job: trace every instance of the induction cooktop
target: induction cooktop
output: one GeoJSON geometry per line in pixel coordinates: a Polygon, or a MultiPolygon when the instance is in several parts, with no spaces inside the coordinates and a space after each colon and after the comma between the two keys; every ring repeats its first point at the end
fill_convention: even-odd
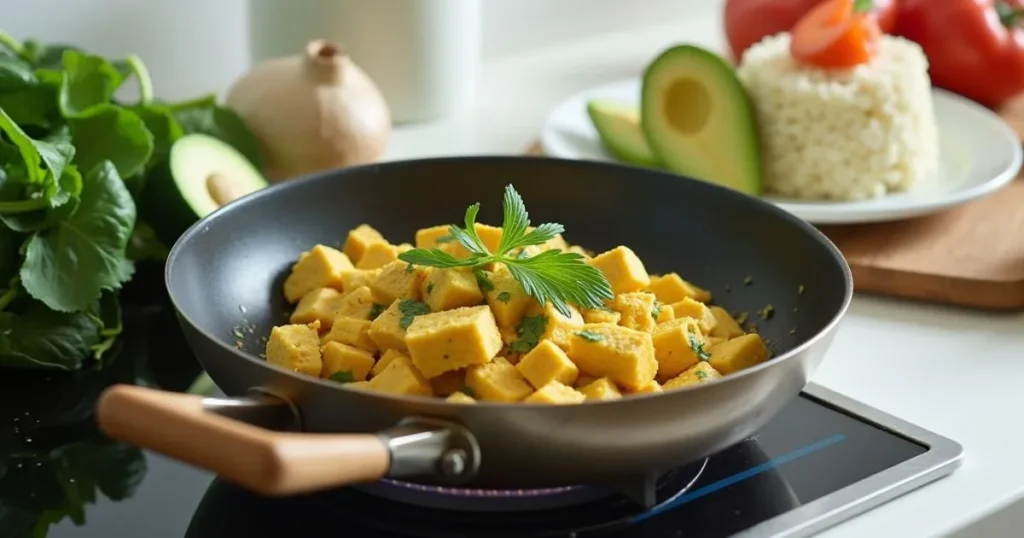
{"type": "Polygon", "coordinates": [[[399,482],[385,482],[287,498],[267,498],[246,491],[190,466],[104,438],[97,430],[91,412],[102,389],[113,383],[135,383],[185,391],[201,371],[179,331],[171,309],[148,307],[126,315],[124,333],[105,368],[60,374],[0,371],[0,538],[27,536],[65,538],[290,536],[375,537],[607,537],[622,538],[807,536],[852,517],[950,473],[961,463],[962,449],[958,443],[813,384],[756,435],[704,460],[689,463],[641,484],[606,487],[585,486],[521,491],[438,490],[399,482]]]}

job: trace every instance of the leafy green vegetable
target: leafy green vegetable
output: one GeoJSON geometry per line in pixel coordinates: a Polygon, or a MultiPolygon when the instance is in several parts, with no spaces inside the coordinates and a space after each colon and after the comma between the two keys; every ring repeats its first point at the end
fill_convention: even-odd
{"type": "Polygon", "coordinates": [[[369,314],[369,318],[371,321],[376,319],[382,313],[386,310],[387,306],[377,303],[373,303],[369,314]]]}
{"type": "Polygon", "coordinates": [[[479,268],[474,268],[473,272],[476,279],[481,292],[486,293],[495,290],[493,282],[489,278],[484,270],[479,268]]]}
{"type": "Polygon", "coordinates": [[[700,361],[707,361],[710,359],[710,355],[704,347],[704,344],[699,341],[692,327],[688,331],[688,345],[700,361]]]}
{"type": "Polygon", "coordinates": [[[348,383],[354,382],[355,380],[353,372],[349,370],[334,372],[329,378],[332,381],[343,384],[348,383]]]}
{"type": "Polygon", "coordinates": [[[434,284],[433,282],[429,282],[426,287],[425,290],[425,294],[429,296],[432,292],[434,288],[434,284]]]}
{"type": "Polygon", "coordinates": [[[403,329],[408,329],[416,316],[422,315],[431,313],[428,305],[422,302],[406,299],[402,299],[399,304],[399,308],[402,315],[399,322],[399,326],[403,329]]]}
{"type": "Polygon", "coordinates": [[[661,314],[662,306],[659,301],[655,300],[652,307],[651,313],[651,317],[656,321],[657,321],[661,314]]]}
{"type": "Polygon", "coordinates": [[[583,330],[573,333],[586,341],[593,343],[602,341],[606,339],[605,335],[593,331],[587,330],[583,330]]]}
{"type": "Polygon", "coordinates": [[[529,246],[543,244],[564,231],[563,225],[550,223],[543,224],[528,232],[530,221],[522,199],[511,184],[504,191],[502,237],[496,253],[490,253],[477,234],[474,225],[480,207],[479,203],[469,206],[464,217],[464,229],[454,225],[449,227],[449,234],[471,253],[467,259],[459,259],[437,248],[410,250],[399,255],[400,259],[411,264],[442,268],[467,267],[478,269],[489,263],[498,262],[505,264],[514,278],[523,286],[525,292],[542,304],[549,302],[564,316],[571,317],[568,302],[583,308],[597,308],[604,305],[602,301],[613,298],[610,284],[601,272],[586,263],[580,254],[551,249],[529,257],[522,248],[529,246]]]}
{"type": "Polygon", "coordinates": [[[708,374],[705,372],[701,370],[696,370],[695,375],[698,379],[702,380],[706,380],[708,378],[708,374]]]}
{"type": "Polygon", "coordinates": [[[35,234],[28,244],[25,260],[20,273],[22,282],[27,292],[54,310],[68,312],[83,310],[105,290],[116,290],[132,275],[132,265],[124,255],[136,217],[134,204],[128,191],[111,163],[105,161],[84,178],[81,200],[75,213],[51,230],[35,234]]]}
{"type": "Polygon", "coordinates": [[[108,59],[71,45],[48,45],[32,40],[21,42],[0,31],[0,366],[34,369],[77,369],[93,362],[105,367],[107,352],[114,348],[123,329],[119,290],[133,275],[133,260],[165,260],[168,251],[136,208],[148,182],[172,180],[165,173],[171,146],[187,132],[205,132],[236,146],[255,162],[260,163],[259,144],[236,114],[218,105],[214,97],[206,96],[177,103],[157,102],[146,66],[134,54],[122,59],[108,59]],[[119,102],[115,96],[127,81],[138,83],[138,102],[119,102]]]}
{"type": "Polygon", "coordinates": [[[530,351],[538,344],[541,337],[545,331],[547,323],[547,318],[543,315],[537,315],[535,316],[526,316],[522,318],[516,329],[517,335],[517,340],[510,345],[510,350],[517,353],[525,353],[530,351]]]}
{"type": "Polygon", "coordinates": [[[497,300],[503,303],[508,303],[511,299],[511,294],[507,291],[502,291],[496,296],[497,300]]]}
{"type": "Polygon", "coordinates": [[[476,396],[475,391],[473,388],[466,385],[464,385],[460,387],[459,392],[461,392],[467,395],[468,396],[475,398],[476,396]]]}

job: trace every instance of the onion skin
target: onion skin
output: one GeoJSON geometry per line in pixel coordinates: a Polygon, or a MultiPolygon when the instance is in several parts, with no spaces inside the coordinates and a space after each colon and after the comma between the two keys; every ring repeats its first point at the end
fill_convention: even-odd
{"type": "Polygon", "coordinates": [[[364,71],[355,64],[339,45],[323,40],[314,40],[307,45],[305,54],[269,60],[260,64],[232,85],[226,98],[226,104],[241,117],[260,142],[265,156],[264,174],[268,180],[276,182],[331,169],[377,162],[383,157],[392,131],[390,110],[380,90],[364,71]]]}

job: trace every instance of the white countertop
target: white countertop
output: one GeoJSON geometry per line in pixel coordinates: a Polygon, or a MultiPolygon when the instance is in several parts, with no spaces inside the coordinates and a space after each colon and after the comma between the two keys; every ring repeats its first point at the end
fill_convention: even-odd
{"type": "MultiPolygon", "coordinates": [[[[1020,457],[1024,436],[1020,414],[1024,407],[1024,314],[990,314],[858,295],[825,361],[813,381],[957,441],[965,447],[965,462],[953,475],[908,494],[821,534],[828,538],[875,536],[947,536],[959,528],[964,536],[1020,535],[1007,519],[1024,520],[1024,458],[1020,457]],[[963,526],[972,524],[986,525],[963,530],[963,526]]],[[[520,154],[538,135],[547,112],[562,98],[590,86],[638,74],[647,61],[670,43],[686,41],[721,50],[720,20],[697,16],[659,26],[588,38],[491,60],[484,65],[477,100],[460,118],[397,128],[388,153],[388,159],[475,154],[520,154]]]]}

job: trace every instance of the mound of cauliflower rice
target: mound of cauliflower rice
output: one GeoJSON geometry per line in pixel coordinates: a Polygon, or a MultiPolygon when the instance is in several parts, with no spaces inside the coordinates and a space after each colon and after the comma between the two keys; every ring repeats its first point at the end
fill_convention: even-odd
{"type": "Polygon", "coordinates": [[[851,69],[825,69],[799,64],[789,55],[790,34],[782,33],[764,39],[745,52],[737,72],[756,109],[762,147],[764,189],[768,193],[802,199],[863,200],[904,191],[933,177],[938,168],[938,137],[932,102],[927,60],[918,44],[898,37],[883,35],[877,55],[868,63],[851,69]]]}

